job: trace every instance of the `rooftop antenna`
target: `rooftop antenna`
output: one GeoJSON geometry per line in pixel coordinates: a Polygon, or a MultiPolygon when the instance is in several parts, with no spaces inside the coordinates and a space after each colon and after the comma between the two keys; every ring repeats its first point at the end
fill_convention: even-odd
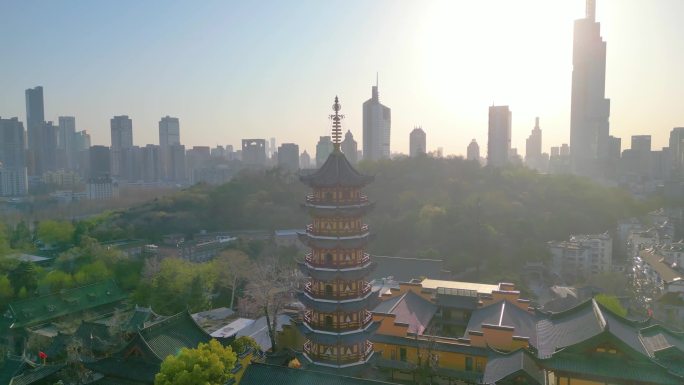
{"type": "Polygon", "coordinates": [[[336,95],[332,108],[335,113],[329,116],[332,121],[332,136],[334,147],[334,151],[340,151],[341,131],[341,121],[344,117],[344,115],[338,113],[341,109],[341,105],[337,96],[336,95]]]}
{"type": "Polygon", "coordinates": [[[376,87],[380,86],[379,85],[379,74],[380,73],[376,72],[376,87]]]}

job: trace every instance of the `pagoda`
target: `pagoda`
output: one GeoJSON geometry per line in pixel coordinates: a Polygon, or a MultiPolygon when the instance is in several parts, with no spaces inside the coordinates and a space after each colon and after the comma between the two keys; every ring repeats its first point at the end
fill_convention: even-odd
{"type": "Polygon", "coordinates": [[[361,193],[361,189],[373,180],[372,176],[363,175],[354,169],[340,149],[341,133],[341,106],[336,96],[333,108],[334,114],[329,116],[333,123],[332,137],[334,148],[324,164],[314,173],[300,177],[301,181],[313,189],[313,193],[307,196],[305,205],[312,219],[305,232],[299,234],[300,240],[311,249],[299,267],[310,278],[303,290],[297,296],[306,308],[302,322],[298,325],[306,340],[303,347],[303,356],[313,364],[335,368],[345,368],[365,364],[373,355],[373,345],[368,339],[380,325],[373,321],[370,310],[377,300],[377,294],[373,295],[370,282],[366,279],[374,266],[366,249],[370,236],[368,226],[363,223],[363,217],[372,206],[367,197],[361,193]]]}

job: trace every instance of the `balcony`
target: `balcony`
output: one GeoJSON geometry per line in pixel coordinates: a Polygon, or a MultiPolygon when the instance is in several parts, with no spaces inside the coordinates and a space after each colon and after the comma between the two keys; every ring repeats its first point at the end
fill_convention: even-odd
{"type": "Polygon", "coordinates": [[[372,289],[370,282],[364,283],[360,290],[355,290],[344,292],[325,292],[325,290],[318,290],[313,287],[312,282],[307,282],[304,286],[305,292],[309,294],[312,297],[318,299],[332,300],[337,301],[353,299],[365,297],[372,289]]]}
{"type": "Polygon", "coordinates": [[[314,194],[310,194],[306,196],[305,200],[307,204],[322,206],[329,206],[333,207],[342,206],[363,205],[369,202],[367,195],[361,194],[356,198],[352,198],[339,200],[328,200],[320,198],[316,198],[314,194]]]}
{"type": "Polygon", "coordinates": [[[305,254],[305,262],[310,265],[316,267],[334,269],[342,269],[352,267],[356,267],[360,265],[365,265],[370,261],[370,257],[369,253],[363,253],[360,261],[353,259],[348,261],[326,262],[322,260],[315,260],[312,252],[305,254]]]}
{"type": "Polygon", "coordinates": [[[324,230],[318,229],[312,224],[308,224],[306,227],[307,234],[308,233],[315,236],[321,236],[337,238],[349,237],[360,236],[364,235],[368,233],[369,229],[367,224],[363,224],[358,230],[353,229],[345,230],[338,229],[336,230],[324,230]]]}
{"type": "Polygon", "coordinates": [[[342,365],[367,360],[369,356],[373,353],[373,344],[369,341],[365,342],[360,353],[344,354],[338,354],[340,355],[333,354],[317,353],[314,344],[310,341],[306,341],[303,346],[304,353],[311,359],[320,362],[327,362],[334,365],[342,365]]]}
{"type": "Polygon", "coordinates": [[[313,310],[306,310],[303,315],[304,320],[310,328],[321,331],[325,331],[339,333],[349,332],[359,330],[365,328],[372,320],[372,313],[366,310],[360,323],[358,321],[354,321],[338,323],[326,324],[326,322],[317,320],[314,316],[313,310]]]}

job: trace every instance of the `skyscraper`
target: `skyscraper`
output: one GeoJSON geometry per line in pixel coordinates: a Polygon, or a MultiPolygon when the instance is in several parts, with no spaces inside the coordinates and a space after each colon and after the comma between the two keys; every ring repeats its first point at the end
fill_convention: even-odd
{"type": "Polygon", "coordinates": [[[358,146],[350,130],[348,130],[345,135],[345,137],[341,144],[341,149],[348,161],[352,164],[356,164],[358,161],[358,146]]]}
{"type": "Polygon", "coordinates": [[[267,158],[266,149],[266,139],[242,139],[242,160],[245,165],[254,166],[265,167],[267,158]]]}
{"type": "Polygon", "coordinates": [[[299,168],[299,145],[292,143],[283,143],[278,148],[277,153],[278,167],[291,172],[296,172],[299,168]]]}
{"type": "Polygon", "coordinates": [[[174,117],[170,117],[167,115],[159,120],[159,142],[160,150],[161,172],[163,178],[171,179],[170,164],[170,148],[171,146],[180,144],[180,136],[179,119],[174,117]]]}
{"type": "Polygon", "coordinates": [[[44,112],[43,89],[40,85],[37,87],[25,90],[27,134],[28,142],[28,171],[29,175],[38,175],[42,174],[41,154],[40,151],[44,120],[44,112]]]}
{"type": "Polygon", "coordinates": [[[526,141],[526,145],[525,162],[528,167],[536,169],[540,169],[542,160],[542,132],[539,126],[539,119],[538,116],[535,120],[535,125],[526,141]]]}
{"type": "Polygon", "coordinates": [[[74,148],[74,143],[76,130],[75,117],[65,116],[60,116],[58,119],[58,130],[57,145],[59,152],[58,158],[62,161],[62,165],[67,169],[72,170],[76,168],[77,157],[77,153],[74,148]]]}
{"type": "Polygon", "coordinates": [[[673,164],[672,163],[672,167],[676,170],[681,173],[684,169],[684,127],[674,127],[670,133],[669,142],[669,147],[673,164]]]}
{"type": "Polygon", "coordinates": [[[306,150],[301,153],[300,158],[300,168],[303,169],[307,169],[311,168],[311,157],[307,152],[306,150]]]}
{"type": "Polygon", "coordinates": [[[410,134],[410,156],[413,157],[426,154],[426,133],[422,129],[422,127],[415,127],[410,134]]]}
{"type": "Polygon", "coordinates": [[[333,143],[330,136],[320,136],[318,142],[316,146],[316,167],[321,167],[333,150],[333,143]]]}
{"type": "Polygon", "coordinates": [[[111,135],[111,159],[112,175],[117,177],[121,176],[122,160],[122,154],[123,150],[133,147],[132,125],[132,121],[128,116],[124,115],[122,116],[116,116],[110,119],[111,135]]]}
{"type": "Polygon", "coordinates": [[[389,159],[390,153],[391,110],[380,103],[378,93],[378,85],[372,86],[372,98],[363,103],[363,158],[374,161],[380,159],[389,159]]]}
{"type": "Polygon", "coordinates": [[[651,135],[633,135],[631,138],[631,149],[635,151],[640,151],[638,152],[646,153],[651,152],[652,147],[651,146],[651,135]]]}
{"type": "Polygon", "coordinates": [[[571,105],[571,132],[570,138],[571,163],[574,172],[581,175],[600,176],[605,173],[605,162],[609,154],[609,128],[610,100],[605,97],[606,55],[606,43],[602,38],[600,32],[600,24],[595,21],[595,0],[586,0],[586,17],[575,21],[574,33],[571,105]]]}
{"type": "Polygon", "coordinates": [[[509,157],[511,150],[511,123],[512,115],[508,106],[490,106],[489,111],[488,142],[487,153],[487,164],[493,166],[501,166],[508,163],[509,157]]]}
{"type": "Polygon", "coordinates": [[[23,124],[17,118],[7,119],[0,118],[0,196],[15,196],[26,195],[28,191],[25,142],[25,136],[23,124]]]}
{"type": "Polygon", "coordinates": [[[467,160],[474,160],[479,162],[480,158],[480,151],[479,146],[475,139],[473,139],[467,147],[467,160]]]}

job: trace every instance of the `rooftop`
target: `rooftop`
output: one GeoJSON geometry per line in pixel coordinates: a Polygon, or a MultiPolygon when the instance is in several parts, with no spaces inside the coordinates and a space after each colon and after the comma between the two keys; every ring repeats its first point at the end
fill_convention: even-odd
{"type": "Polygon", "coordinates": [[[373,181],[374,177],[361,174],[351,165],[342,152],[338,150],[334,150],[329,156],[324,164],[318,170],[311,174],[300,176],[300,180],[311,187],[334,187],[339,186],[362,187],[373,181]]]}
{"type": "Polygon", "coordinates": [[[453,281],[429,279],[424,279],[421,283],[423,289],[434,290],[438,288],[469,290],[475,291],[479,294],[490,294],[494,291],[499,290],[499,285],[486,284],[466,282],[453,281]]]}
{"type": "Polygon", "coordinates": [[[387,300],[379,304],[373,311],[374,313],[391,314],[395,316],[395,322],[408,325],[408,332],[420,335],[425,331],[437,310],[437,306],[429,301],[411,291],[408,291],[404,294],[387,300]]]}
{"type": "Polygon", "coordinates": [[[370,385],[393,384],[395,383],[346,376],[324,372],[292,368],[255,362],[248,366],[240,382],[241,385],[260,385],[267,384],[290,385],[318,385],[322,384],[329,385],[370,385]]]}
{"type": "Polygon", "coordinates": [[[660,277],[663,281],[668,283],[682,279],[681,274],[675,270],[669,265],[664,261],[664,257],[651,251],[645,250],[640,252],[640,256],[644,262],[648,264],[660,277]]]}

